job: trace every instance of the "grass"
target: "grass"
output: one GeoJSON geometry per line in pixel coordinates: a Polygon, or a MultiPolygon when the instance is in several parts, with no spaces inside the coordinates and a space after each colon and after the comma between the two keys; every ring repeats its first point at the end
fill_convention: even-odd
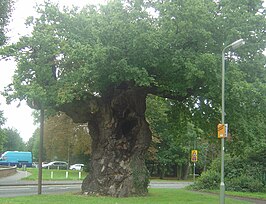
{"type": "MultiPolygon", "coordinates": [[[[65,171],[67,170],[62,170],[52,169],[54,170],[43,169],[42,172],[42,179],[45,180],[79,180],[79,171],[71,170],[65,171]],[[66,178],[66,172],[68,172],[68,178],[66,178]],[[51,178],[51,173],[53,174],[53,178],[51,178]]],[[[38,180],[38,169],[36,168],[29,168],[28,167],[27,172],[31,173],[31,175],[23,179],[26,180],[38,180]]],[[[81,173],[81,180],[82,180],[86,177],[87,173],[83,171],[81,173]]]]}
{"type": "Polygon", "coordinates": [[[265,204],[266,202],[266,193],[260,192],[240,192],[226,191],[226,195],[229,195],[243,197],[247,197],[261,199],[265,200],[265,204]]]}
{"type": "MultiPolygon", "coordinates": [[[[43,169],[43,180],[78,180],[79,178],[79,173],[78,171],[68,170],[68,179],[66,179],[66,170],[53,170],[43,169]],[[53,179],[51,179],[51,172],[53,172],[53,179]]],[[[225,191],[226,195],[230,195],[234,196],[245,197],[261,199],[265,199],[266,201],[266,193],[258,193],[238,192],[231,192],[225,191]]],[[[28,168],[27,171],[31,173],[31,176],[23,179],[30,180],[35,180],[35,182],[38,178],[38,169],[36,168],[28,168]]],[[[151,181],[160,182],[183,182],[178,180],[173,179],[167,180],[158,179],[154,178],[155,179],[151,179],[151,181]]],[[[86,177],[87,173],[83,171],[81,175],[81,180],[82,180],[86,177]]],[[[207,192],[216,193],[216,196],[220,195],[219,194],[219,190],[215,190],[217,191],[205,191],[207,192]]],[[[155,192],[156,190],[156,189],[150,189],[150,193],[149,200],[154,190],[155,192]]],[[[167,192],[172,190],[170,188],[166,193],[169,193],[167,192]]],[[[189,192],[191,191],[187,191],[185,192],[189,192]]],[[[167,203],[171,203],[170,201],[167,203]]],[[[1,204],[1,200],[0,203],[1,204]]]]}
{"type": "MultiPolygon", "coordinates": [[[[251,198],[263,200],[265,200],[265,204],[266,202],[266,193],[264,192],[243,192],[229,191],[225,191],[225,195],[231,196],[251,198]]],[[[198,192],[208,193],[212,193],[218,195],[220,194],[220,190],[202,190],[198,192]]],[[[185,189],[190,190],[192,189],[188,187],[188,188],[185,189]]]]}
{"type": "MultiPolygon", "coordinates": [[[[219,203],[219,196],[193,192],[182,189],[149,189],[149,193],[148,196],[144,197],[117,198],[105,197],[87,196],[70,194],[52,195],[41,195],[29,196],[10,198],[1,198],[0,204],[36,204],[34,203],[43,204],[51,203],[56,204],[74,204],[72,203],[86,204],[90,203],[91,204],[155,204],[153,203],[160,204],[210,204],[219,203]]],[[[226,198],[226,204],[247,204],[251,202],[248,202],[226,198]]]]}

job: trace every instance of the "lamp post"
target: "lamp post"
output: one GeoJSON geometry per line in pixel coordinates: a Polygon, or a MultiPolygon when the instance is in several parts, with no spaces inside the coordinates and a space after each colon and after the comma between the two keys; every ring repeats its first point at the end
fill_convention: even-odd
{"type": "MultiPolygon", "coordinates": [[[[231,48],[235,49],[245,44],[245,41],[242,39],[240,39],[227,46],[222,50],[222,121],[221,121],[224,126],[225,122],[225,98],[224,94],[225,90],[225,53],[226,49],[231,48]]],[[[221,140],[221,174],[220,193],[220,204],[224,204],[225,202],[225,193],[224,174],[224,137],[222,137],[221,140]]]]}
{"type": "Polygon", "coordinates": [[[41,106],[40,113],[40,133],[39,150],[39,156],[38,173],[38,193],[39,195],[42,194],[42,169],[43,153],[43,143],[44,127],[44,110],[41,106]]]}

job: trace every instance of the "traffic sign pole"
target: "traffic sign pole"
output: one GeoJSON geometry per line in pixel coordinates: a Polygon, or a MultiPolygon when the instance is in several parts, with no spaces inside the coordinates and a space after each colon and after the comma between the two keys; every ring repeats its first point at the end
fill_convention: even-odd
{"type": "Polygon", "coordinates": [[[193,174],[193,181],[195,185],[195,175],[196,171],[195,173],[196,169],[196,163],[194,161],[193,174]]]}
{"type": "Polygon", "coordinates": [[[195,184],[195,177],[196,167],[196,163],[198,160],[198,155],[197,157],[198,153],[197,150],[192,150],[191,153],[191,160],[193,163],[193,181],[195,184]]]}

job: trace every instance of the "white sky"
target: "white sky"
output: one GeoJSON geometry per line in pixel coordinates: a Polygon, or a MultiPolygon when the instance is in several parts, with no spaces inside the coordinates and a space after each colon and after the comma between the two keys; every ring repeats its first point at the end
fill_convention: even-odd
{"type": "MultiPolygon", "coordinates": [[[[4,127],[16,128],[25,142],[31,137],[33,133],[36,128],[33,124],[32,110],[27,106],[25,102],[21,103],[20,107],[17,106],[19,102],[14,102],[10,105],[6,105],[5,98],[0,94],[0,110],[4,110],[4,116],[7,120],[4,127]]],[[[27,17],[35,14],[35,8],[36,3],[42,3],[44,0],[15,0],[15,9],[13,12],[9,29],[7,36],[10,37],[10,42],[16,42],[20,36],[27,34],[31,31],[27,30],[24,24],[27,17]]],[[[3,91],[5,86],[12,82],[12,77],[17,65],[12,61],[8,61],[0,60],[0,92],[3,91]]],[[[106,3],[107,0],[65,0],[61,1],[57,0],[52,0],[55,2],[59,2],[60,5],[64,5],[71,6],[71,5],[82,6],[89,4],[106,3]]]]}

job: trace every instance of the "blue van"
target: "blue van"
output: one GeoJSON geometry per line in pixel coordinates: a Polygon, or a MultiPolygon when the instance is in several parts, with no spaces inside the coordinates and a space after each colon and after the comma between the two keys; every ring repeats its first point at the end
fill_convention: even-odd
{"type": "Polygon", "coordinates": [[[0,165],[10,166],[14,166],[21,167],[24,165],[26,165],[28,167],[32,167],[32,154],[31,152],[13,151],[7,151],[3,153],[0,158],[0,165]]]}

